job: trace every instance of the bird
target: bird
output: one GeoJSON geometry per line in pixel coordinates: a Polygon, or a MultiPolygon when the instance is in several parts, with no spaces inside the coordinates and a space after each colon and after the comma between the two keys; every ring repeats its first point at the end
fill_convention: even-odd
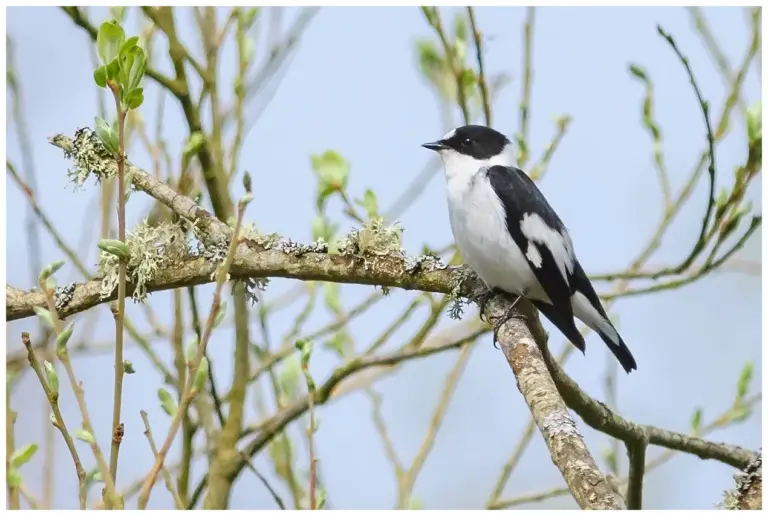
{"type": "Polygon", "coordinates": [[[446,181],[449,218],[455,243],[467,266],[476,273],[489,289],[480,303],[481,314],[485,303],[494,293],[503,292],[517,297],[506,315],[494,325],[494,345],[500,326],[512,317],[512,309],[521,298],[527,299],[584,354],[586,347],[584,338],[577,328],[574,317],[579,319],[598,334],[627,373],[638,368],[634,357],[607,315],[595,290],[576,256],[569,231],[532,179],[517,166],[511,141],[501,132],[483,125],[466,125],[451,130],[439,140],[422,144],[424,148],[437,152],[443,162],[446,181]]]}

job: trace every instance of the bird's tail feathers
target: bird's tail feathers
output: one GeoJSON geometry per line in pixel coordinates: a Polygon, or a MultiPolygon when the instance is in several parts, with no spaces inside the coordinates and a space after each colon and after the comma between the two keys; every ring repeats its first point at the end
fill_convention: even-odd
{"type": "Polygon", "coordinates": [[[585,341],[583,336],[575,326],[573,317],[567,317],[563,316],[556,310],[554,306],[544,302],[538,301],[532,301],[535,307],[550,320],[554,326],[558,328],[565,337],[577,348],[583,353],[585,353],[585,341]]]}
{"type": "Polygon", "coordinates": [[[601,331],[597,330],[596,331],[622,366],[626,373],[629,373],[633,370],[637,370],[637,364],[631,352],[619,334],[614,327],[613,335],[616,337],[614,338],[601,331]]]}

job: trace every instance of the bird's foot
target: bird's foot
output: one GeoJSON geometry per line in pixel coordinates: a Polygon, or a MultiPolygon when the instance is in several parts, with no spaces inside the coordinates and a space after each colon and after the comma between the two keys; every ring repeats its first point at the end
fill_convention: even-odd
{"type": "MultiPolygon", "coordinates": [[[[510,306],[505,313],[503,317],[499,318],[493,326],[493,344],[495,349],[500,349],[498,345],[498,333],[503,325],[515,316],[514,311],[516,306],[523,296],[519,295],[516,299],[510,306]]],[[[521,313],[519,317],[524,318],[524,317],[521,313]]]]}
{"type": "MultiPolygon", "coordinates": [[[[476,299],[478,305],[481,321],[484,317],[484,311],[487,304],[496,294],[502,293],[502,291],[494,287],[487,290],[476,299]]],[[[485,322],[489,321],[486,315],[485,322]]]]}

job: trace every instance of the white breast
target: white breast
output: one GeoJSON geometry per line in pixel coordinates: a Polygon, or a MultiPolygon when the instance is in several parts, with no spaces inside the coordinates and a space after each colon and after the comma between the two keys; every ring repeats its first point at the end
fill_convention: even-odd
{"type": "Polygon", "coordinates": [[[489,287],[498,287],[509,293],[520,294],[525,293],[528,298],[549,301],[528,263],[507,230],[505,211],[484,173],[480,173],[469,180],[465,177],[448,177],[448,201],[449,215],[455,242],[466,264],[475,271],[489,287]]]}

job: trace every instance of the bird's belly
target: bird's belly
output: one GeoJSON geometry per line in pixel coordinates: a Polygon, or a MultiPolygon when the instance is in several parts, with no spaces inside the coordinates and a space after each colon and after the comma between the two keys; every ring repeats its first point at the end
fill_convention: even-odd
{"type": "Polygon", "coordinates": [[[513,294],[525,293],[528,298],[545,300],[546,296],[528,263],[507,230],[505,213],[501,205],[493,192],[484,192],[481,184],[475,187],[459,200],[449,198],[449,211],[455,242],[466,264],[477,273],[489,287],[496,287],[513,294]]]}

